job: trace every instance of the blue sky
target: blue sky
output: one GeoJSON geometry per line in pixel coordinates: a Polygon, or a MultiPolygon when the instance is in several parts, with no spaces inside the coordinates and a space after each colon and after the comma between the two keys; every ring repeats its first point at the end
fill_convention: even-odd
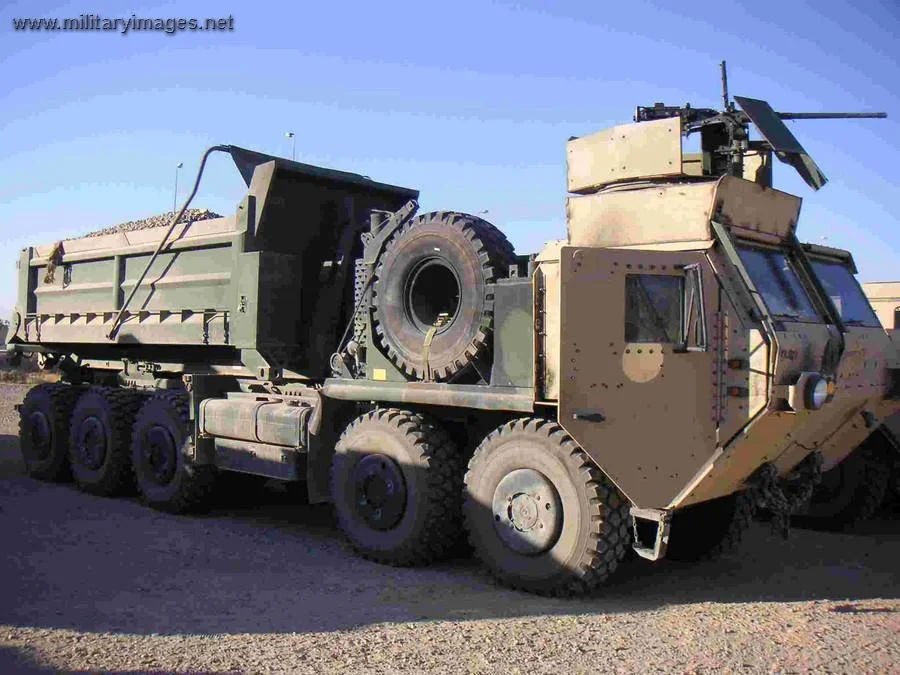
{"type": "MultiPolygon", "coordinates": [[[[182,160],[181,196],[206,146],[228,142],[275,154],[291,154],[285,131],[295,131],[298,160],[361,173],[382,181],[419,188],[423,209],[489,210],[488,218],[503,229],[521,253],[537,251],[544,241],[564,237],[565,139],[630,120],[634,107],[655,102],[713,107],[719,103],[718,61],[728,59],[730,93],[766,99],[782,111],[886,110],[887,121],[797,121],[791,127],[831,181],[814,194],[785,165],[776,164],[776,187],[804,197],[799,238],[852,249],[864,280],[899,279],[900,223],[897,206],[900,155],[900,4],[896,0],[732,3],[602,2],[299,2],[290,4],[189,2],[131,5],[93,0],[85,4],[5,2],[0,11],[0,315],[8,317],[14,301],[16,252],[22,248],[171,209],[175,165],[182,160]],[[85,12],[111,17],[234,17],[233,32],[44,33],[12,31],[12,17],[76,17],[85,12]]],[[[245,188],[226,157],[213,160],[195,204],[230,214],[245,188]]]]}

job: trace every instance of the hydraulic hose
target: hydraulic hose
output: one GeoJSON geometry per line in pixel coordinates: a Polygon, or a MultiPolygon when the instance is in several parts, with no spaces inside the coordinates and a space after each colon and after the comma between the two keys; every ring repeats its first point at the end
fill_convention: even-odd
{"type": "Polygon", "coordinates": [[[130,303],[137,292],[156,259],[165,246],[174,229],[196,195],[208,157],[214,152],[231,152],[231,145],[217,145],[209,148],[203,154],[192,190],[181,208],[174,216],[169,228],[160,242],[114,320],[106,338],[114,339],[122,321],[124,315],[130,303]]]}

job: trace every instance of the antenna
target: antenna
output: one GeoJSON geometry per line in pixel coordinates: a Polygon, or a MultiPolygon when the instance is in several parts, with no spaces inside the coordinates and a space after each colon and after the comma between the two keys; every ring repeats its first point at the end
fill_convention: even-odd
{"type": "Polygon", "coordinates": [[[727,77],[726,61],[722,60],[720,64],[723,99],[723,110],[728,111],[733,110],[733,107],[729,100],[727,77]]]}

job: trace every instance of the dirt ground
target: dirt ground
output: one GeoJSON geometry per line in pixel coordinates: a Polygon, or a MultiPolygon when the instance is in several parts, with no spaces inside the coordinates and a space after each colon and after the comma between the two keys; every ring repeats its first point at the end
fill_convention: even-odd
{"type": "Polygon", "coordinates": [[[572,600],[546,599],[497,588],[472,560],[462,559],[419,570],[387,568],[356,558],[335,530],[328,507],[298,505],[272,491],[259,502],[234,494],[205,517],[178,517],[153,512],[134,500],[113,500],[83,495],[69,485],[42,484],[25,477],[17,446],[17,417],[13,409],[28,387],[8,384],[0,386],[0,673],[53,671],[394,673],[405,672],[537,673],[667,672],[900,672],[900,520],[878,519],[854,536],[795,530],[787,543],[756,524],[739,554],[717,562],[691,565],[634,562],[596,596],[572,600]]]}

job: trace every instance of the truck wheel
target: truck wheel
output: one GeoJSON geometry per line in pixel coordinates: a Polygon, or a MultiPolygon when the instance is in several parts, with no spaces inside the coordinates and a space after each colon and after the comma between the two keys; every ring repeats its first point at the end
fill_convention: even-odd
{"type": "Polygon", "coordinates": [[[748,491],[740,491],[727,496],[689,506],[675,513],[671,525],[670,540],[666,554],[667,558],[678,561],[686,561],[711,560],[735,550],[741,542],[744,534],[752,523],[755,510],[755,500],[748,491]]]}
{"type": "Polygon", "coordinates": [[[19,430],[20,445],[28,475],[39,480],[52,481],[60,481],[68,479],[71,475],[68,460],[69,427],[72,408],[80,391],[69,385],[58,383],[45,383],[32,388],[27,394],[19,410],[20,419],[19,430]]]}
{"type": "Polygon", "coordinates": [[[429,349],[428,364],[435,380],[446,380],[464,369],[488,350],[488,336],[493,326],[493,283],[514,259],[513,247],[499,230],[485,221],[470,215],[453,212],[435,212],[418,216],[405,225],[389,242],[377,268],[374,286],[374,329],[386,354],[402,371],[416,379],[422,379],[426,375],[425,346],[426,334],[442,313],[447,315],[447,323],[436,331],[429,349]]]}
{"type": "Polygon", "coordinates": [[[193,428],[189,418],[188,401],[184,393],[168,391],[155,394],[142,405],[135,421],[132,434],[131,456],[137,485],[146,502],[153,508],[173,513],[181,513],[200,510],[208,505],[215,478],[215,467],[194,464],[190,458],[193,441],[193,428]]]}
{"type": "Polygon", "coordinates": [[[331,496],[339,526],[359,553],[366,558],[392,565],[413,565],[427,563],[445,556],[453,549],[461,533],[460,495],[463,464],[455,446],[446,432],[424,415],[396,409],[380,409],[361,416],[352,422],[341,436],[336,446],[331,469],[331,496]]]}
{"type": "Polygon", "coordinates": [[[798,524],[811,528],[834,531],[847,530],[872,516],[883,503],[888,489],[892,466],[888,452],[870,437],[839,464],[823,474],[821,482],[812,496],[809,507],[802,517],[796,519],[798,524]]]}
{"type": "Polygon", "coordinates": [[[475,451],[465,477],[464,517],[471,544],[477,555],[498,580],[512,587],[545,595],[568,595],[590,591],[606,580],[627,554],[631,543],[629,503],[558,424],[538,419],[520,419],[508,423],[491,433],[475,451]]]}
{"type": "Polygon", "coordinates": [[[93,387],[80,395],[74,407],[70,423],[69,456],[73,477],[80,488],[87,492],[105,496],[124,494],[133,489],[134,481],[131,466],[131,440],[132,426],[141,401],[139,395],[132,391],[111,387],[93,387]]]}

